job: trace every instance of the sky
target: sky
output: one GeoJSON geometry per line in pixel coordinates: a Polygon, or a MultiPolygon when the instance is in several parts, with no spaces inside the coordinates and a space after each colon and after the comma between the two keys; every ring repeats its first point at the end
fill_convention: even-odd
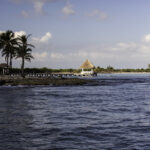
{"type": "MultiPolygon", "coordinates": [[[[35,67],[60,68],[79,68],[82,63],[88,58],[95,66],[105,67],[112,66],[115,68],[146,68],[150,62],[150,0],[0,0],[0,11],[1,9],[0,18],[0,32],[3,32],[7,30],[11,30],[15,32],[16,36],[24,34],[30,34],[32,35],[29,40],[35,47],[32,53],[35,59],[30,63],[25,64],[26,67],[35,67]]],[[[20,67],[20,60],[13,60],[13,67],[20,67]]],[[[0,63],[4,63],[4,59],[0,56],[0,63]]]]}

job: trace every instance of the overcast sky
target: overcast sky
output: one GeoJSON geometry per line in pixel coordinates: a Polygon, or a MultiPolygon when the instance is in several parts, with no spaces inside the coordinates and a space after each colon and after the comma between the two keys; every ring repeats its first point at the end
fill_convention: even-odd
{"type": "MultiPolygon", "coordinates": [[[[89,59],[95,66],[105,67],[110,65],[116,68],[146,68],[150,61],[150,0],[0,0],[0,11],[1,9],[0,18],[0,33],[9,29],[16,32],[16,36],[23,34],[32,34],[29,42],[35,45],[35,49],[33,49],[33,54],[35,58],[31,63],[26,63],[26,67],[37,67],[60,68],[79,68],[85,59],[89,59]]],[[[13,61],[13,65],[16,67],[20,67],[20,61],[13,61]]],[[[0,64],[4,61],[1,57],[0,59],[0,64]]]]}

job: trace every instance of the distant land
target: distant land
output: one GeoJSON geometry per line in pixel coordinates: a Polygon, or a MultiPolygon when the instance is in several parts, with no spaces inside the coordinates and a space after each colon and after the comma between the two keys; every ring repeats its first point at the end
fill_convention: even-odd
{"type": "MultiPolygon", "coordinates": [[[[145,69],[144,68],[130,69],[131,68],[127,69],[129,68],[125,69],[116,69],[110,66],[106,67],[108,68],[104,68],[97,66],[99,67],[95,67],[94,70],[94,72],[99,73],[150,73],[150,69],[149,67],[145,69]]],[[[67,69],[52,69],[44,67],[42,68],[26,68],[25,67],[24,72],[28,74],[29,73],[68,73],[66,72],[73,73],[80,73],[81,71],[81,69],[71,69],[73,68],[67,69]]],[[[20,72],[20,68],[12,68],[11,70],[10,68],[10,73],[19,74],[20,72]]],[[[2,68],[0,68],[0,73],[2,72],[2,68]]]]}

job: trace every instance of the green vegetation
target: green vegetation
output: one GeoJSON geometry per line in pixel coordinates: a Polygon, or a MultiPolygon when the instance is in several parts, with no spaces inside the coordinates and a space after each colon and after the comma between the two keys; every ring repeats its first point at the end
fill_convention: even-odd
{"type": "Polygon", "coordinates": [[[128,72],[126,73],[135,72],[150,72],[150,68],[146,68],[146,69],[141,68],[139,69],[140,68],[136,69],[116,69],[111,66],[106,67],[108,68],[103,68],[98,66],[98,67],[93,70],[97,73],[117,73],[128,72]]]}
{"type": "Polygon", "coordinates": [[[16,53],[16,58],[21,58],[22,62],[21,67],[21,73],[24,78],[24,65],[25,61],[29,61],[30,62],[33,57],[31,54],[32,51],[31,46],[33,48],[35,47],[31,44],[28,44],[28,41],[27,41],[30,35],[27,36],[25,35],[21,36],[18,38],[18,47],[16,53]]]}
{"type": "Polygon", "coordinates": [[[24,78],[24,65],[25,61],[31,61],[32,57],[33,59],[32,53],[31,55],[32,49],[30,49],[34,47],[33,45],[28,43],[28,39],[30,35],[27,36],[25,35],[20,36],[16,38],[14,32],[9,30],[8,30],[5,32],[0,34],[0,48],[2,56],[3,57],[5,58],[7,66],[7,68],[12,68],[12,59],[14,58],[19,59],[17,58],[21,58],[22,62],[21,63],[21,73],[24,78]]]}
{"type": "Polygon", "coordinates": [[[7,30],[9,31],[4,32],[6,33],[1,33],[0,36],[0,48],[2,51],[1,50],[2,55],[5,59],[8,67],[9,65],[11,69],[12,67],[12,60],[15,56],[17,45],[17,38],[15,38],[15,36],[13,32],[14,31],[7,30]]]}
{"type": "MultiPolygon", "coordinates": [[[[69,73],[67,72],[72,73],[78,73],[82,70],[78,69],[50,69],[43,67],[45,68],[25,68],[24,71],[25,74],[32,73],[63,73],[61,72],[65,73],[69,73]]],[[[14,74],[12,73],[16,74],[20,74],[21,72],[22,71],[18,68],[11,68],[10,71],[11,74],[14,74]]],[[[0,73],[2,71],[1,67],[0,69],[0,73]]]]}
{"type": "MultiPolygon", "coordinates": [[[[51,69],[47,68],[43,67],[45,68],[25,68],[24,71],[25,74],[32,73],[79,73],[82,71],[79,69],[51,69]]],[[[141,68],[142,69],[115,69],[112,67],[103,68],[98,66],[98,68],[97,66],[94,70],[94,72],[99,73],[117,73],[128,72],[126,73],[135,72],[150,72],[150,69],[149,68],[145,69],[141,68]]],[[[22,71],[18,68],[11,68],[10,71],[11,74],[20,74],[21,72],[22,71]]],[[[0,72],[2,72],[2,68],[0,68],[0,72]]]]}

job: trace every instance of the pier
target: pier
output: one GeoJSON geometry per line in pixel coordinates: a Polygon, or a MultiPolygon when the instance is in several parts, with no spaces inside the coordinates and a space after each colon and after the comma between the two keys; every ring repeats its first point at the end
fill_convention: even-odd
{"type": "MultiPolygon", "coordinates": [[[[60,78],[67,77],[72,77],[81,76],[78,74],[79,75],[72,73],[29,73],[24,75],[26,76],[24,77],[29,78],[44,78],[53,77],[58,78],[56,77],[60,78]]],[[[21,74],[10,74],[11,77],[17,77],[21,76],[21,74]]]]}
{"type": "MultiPolygon", "coordinates": [[[[51,78],[49,77],[58,78],[69,78],[78,77],[83,77],[83,76],[87,77],[85,76],[89,77],[89,75],[82,75],[83,74],[77,73],[29,73],[24,75],[26,76],[24,77],[29,78],[51,78]]],[[[22,75],[20,74],[10,74],[11,77],[19,77],[22,75]]],[[[97,76],[97,74],[92,74],[94,75],[90,75],[91,76],[97,76]]]]}

